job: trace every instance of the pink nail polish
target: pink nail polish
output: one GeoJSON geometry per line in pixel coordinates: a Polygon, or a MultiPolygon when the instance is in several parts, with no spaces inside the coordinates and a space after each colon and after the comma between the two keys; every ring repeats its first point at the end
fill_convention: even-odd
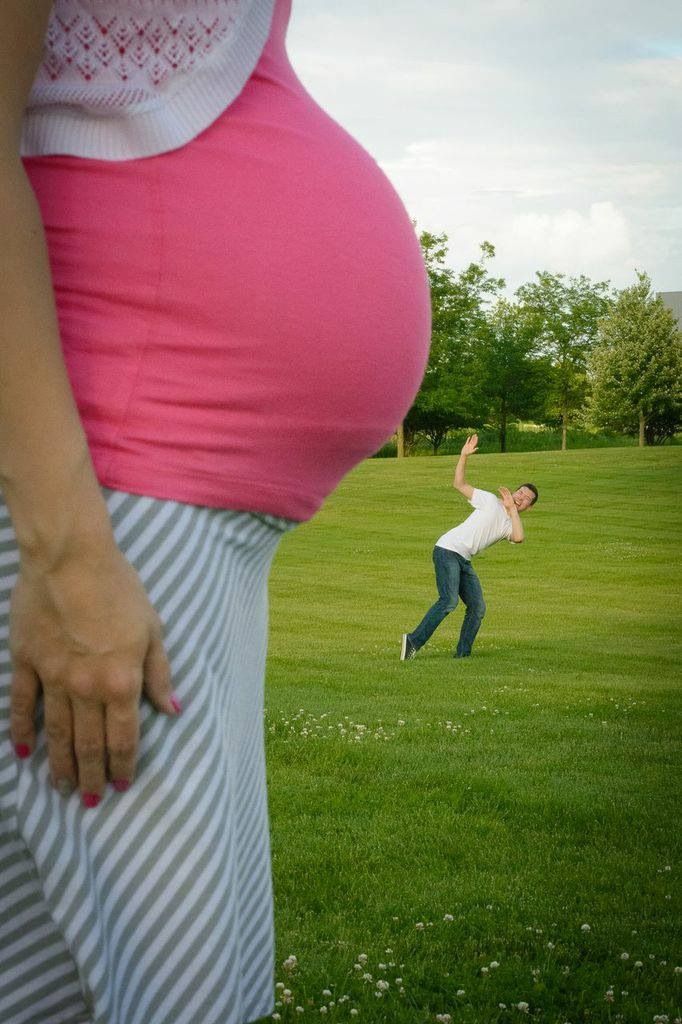
{"type": "Polygon", "coordinates": [[[87,807],[94,807],[98,805],[101,799],[101,798],[98,794],[84,793],[82,797],[83,804],[87,807]]]}
{"type": "Polygon", "coordinates": [[[180,702],[174,694],[170,699],[170,702],[178,715],[182,711],[182,707],[180,702]]]}
{"type": "Polygon", "coordinates": [[[27,744],[21,743],[15,744],[15,749],[16,755],[20,758],[25,758],[29,756],[31,752],[31,748],[27,744]]]}
{"type": "Polygon", "coordinates": [[[131,783],[127,780],[123,779],[119,779],[112,782],[113,787],[119,792],[125,792],[129,787],[131,783]]]}

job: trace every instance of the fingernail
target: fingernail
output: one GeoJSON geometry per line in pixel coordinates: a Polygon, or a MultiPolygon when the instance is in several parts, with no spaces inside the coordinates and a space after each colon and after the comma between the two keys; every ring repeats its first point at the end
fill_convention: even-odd
{"type": "Polygon", "coordinates": [[[175,695],[171,695],[170,702],[177,714],[181,713],[182,709],[181,703],[175,695]]]}
{"type": "Polygon", "coordinates": [[[31,752],[31,748],[27,744],[21,743],[15,744],[15,749],[16,755],[20,758],[25,758],[29,756],[31,752]]]}
{"type": "Polygon", "coordinates": [[[82,800],[83,804],[87,807],[94,807],[98,805],[100,801],[101,797],[97,794],[89,793],[83,793],[82,800]]]}
{"type": "Polygon", "coordinates": [[[74,791],[75,785],[68,779],[64,778],[59,780],[56,786],[57,790],[62,796],[67,797],[74,791]]]}
{"type": "Polygon", "coordinates": [[[129,780],[121,779],[113,780],[112,783],[113,787],[119,792],[124,792],[129,788],[130,784],[129,780]]]}

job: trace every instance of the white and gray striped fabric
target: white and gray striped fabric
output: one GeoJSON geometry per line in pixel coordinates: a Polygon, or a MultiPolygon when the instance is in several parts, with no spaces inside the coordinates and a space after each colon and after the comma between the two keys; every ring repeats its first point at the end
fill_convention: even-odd
{"type": "Polygon", "coordinates": [[[140,707],[140,746],[134,783],[125,794],[108,787],[97,808],[84,808],[78,791],[64,799],[51,786],[40,702],[36,751],[26,760],[17,759],[9,738],[10,653],[8,649],[10,596],[19,570],[13,526],[4,502],[0,499],[0,1022],[7,1024],[244,1024],[274,1012],[274,923],[264,745],[263,697],[268,631],[268,577],[279,540],[298,522],[263,514],[206,507],[130,494],[102,486],[117,544],[138,573],[164,626],[164,642],[182,712],[176,719],[155,710],[143,695],[140,707]]]}

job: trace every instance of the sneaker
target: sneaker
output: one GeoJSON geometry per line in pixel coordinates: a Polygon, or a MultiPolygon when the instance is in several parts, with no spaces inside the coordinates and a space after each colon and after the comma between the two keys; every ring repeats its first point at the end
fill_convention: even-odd
{"type": "Polygon", "coordinates": [[[408,634],[402,634],[402,638],[400,660],[405,660],[414,658],[417,652],[417,650],[412,644],[408,637],[408,634]]]}

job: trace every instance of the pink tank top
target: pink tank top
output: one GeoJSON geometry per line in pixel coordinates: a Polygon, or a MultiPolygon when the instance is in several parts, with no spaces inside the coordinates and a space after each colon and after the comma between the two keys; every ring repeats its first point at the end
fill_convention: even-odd
{"type": "Polygon", "coordinates": [[[43,213],[64,356],[98,478],[105,485],[135,493],[217,507],[252,510],[302,521],[310,519],[347,473],[388,441],[414,400],[424,374],[430,345],[431,315],[429,283],[418,238],[401,199],[372,156],[309,95],[291,67],[284,44],[292,0],[277,0],[268,41],[245,88],[215,121],[184,146],[148,158],[112,161],[54,154],[21,158],[43,213]]]}

